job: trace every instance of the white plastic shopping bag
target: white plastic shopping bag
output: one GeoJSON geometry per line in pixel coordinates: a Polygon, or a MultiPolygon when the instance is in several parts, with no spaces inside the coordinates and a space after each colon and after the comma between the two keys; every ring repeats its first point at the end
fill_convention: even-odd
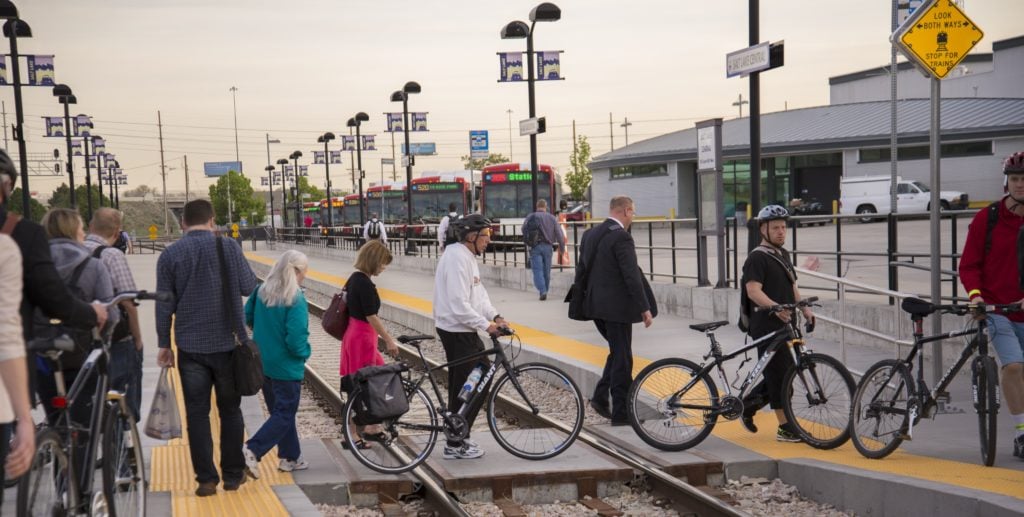
{"type": "Polygon", "coordinates": [[[181,420],[174,391],[169,378],[169,367],[163,367],[160,376],[147,419],[144,432],[147,436],[157,439],[167,440],[182,437],[181,420]]]}

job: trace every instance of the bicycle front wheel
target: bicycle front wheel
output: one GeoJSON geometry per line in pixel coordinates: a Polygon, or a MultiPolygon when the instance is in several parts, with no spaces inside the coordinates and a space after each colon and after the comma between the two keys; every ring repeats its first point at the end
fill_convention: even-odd
{"type": "Polygon", "coordinates": [[[121,405],[115,401],[109,406],[103,438],[103,488],[108,504],[111,517],[141,517],[145,515],[147,490],[145,474],[144,455],[135,420],[130,411],[122,411],[121,405]]]}
{"type": "Polygon", "coordinates": [[[528,363],[516,367],[510,372],[506,372],[494,385],[489,396],[487,408],[488,424],[498,444],[513,455],[524,459],[537,460],[551,458],[565,451],[575,440],[582,429],[584,413],[584,400],[578,387],[566,373],[556,367],[540,363],[528,363]]]}
{"type": "Polygon", "coordinates": [[[627,401],[629,419],[634,430],[643,441],[656,448],[668,451],[680,451],[696,446],[709,435],[717,422],[719,401],[717,387],[709,376],[705,375],[696,378],[701,369],[696,363],[680,358],[667,358],[656,361],[644,368],[632,383],[627,401]],[[687,390],[679,391],[691,384],[687,390]]]}
{"type": "Polygon", "coordinates": [[[805,443],[819,449],[834,449],[849,440],[849,427],[853,394],[855,390],[855,384],[852,376],[842,363],[830,356],[822,354],[804,354],[798,366],[791,367],[787,373],[783,384],[786,395],[783,400],[785,415],[805,443]]]}
{"type": "MultiPolygon", "coordinates": [[[[912,404],[916,405],[912,392],[914,384],[910,373],[901,361],[889,359],[881,361],[871,366],[866,372],[858,385],[854,395],[851,413],[851,438],[857,451],[867,458],[878,459],[886,457],[897,449],[911,426],[909,410],[912,404]]],[[[921,417],[919,407],[917,417],[921,417]]]]}
{"type": "Polygon", "coordinates": [[[441,427],[435,410],[428,395],[419,387],[407,381],[402,380],[409,403],[409,410],[401,416],[368,426],[361,426],[356,410],[367,393],[357,388],[351,393],[344,410],[343,438],[357,460],[375,471],[387,474],[397,474],[411,470],[427,459],[434,447],[441,427]],[[372,427],[377,426],[380,432],[373,435],[372,427]]]}
{"type": "Polygon", "coordinates": [[[989,356],[980,356],[973,361],[972,368],[972,378],[975,396],[975,408],[978,416],[980,441],[982,458],[985,466],[992,466],[995,462],[997,430],[997,418],[999,410],[998,391],[998,379],[996,365],[994,359],[989,356]]]}
{"type": "Polygon", "coordinates": [[[54,429],[44,428],[36,433],[36,448],[29,471],[21,476],[18,487],[16,510],[17,516],[44,516],[49,517],[66,514],[65,495],[68,484],[68,460],[58,433],[54,429]]]}

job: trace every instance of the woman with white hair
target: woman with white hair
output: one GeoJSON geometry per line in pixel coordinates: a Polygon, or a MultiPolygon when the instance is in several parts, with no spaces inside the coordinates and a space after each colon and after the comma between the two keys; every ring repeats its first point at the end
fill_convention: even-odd
{"type": "Polygon", "coordinates": [[[295,420],[300,398],[305,363],[311,353],[309,339],[307,302],[300,287],[306,275],[308,264],[307,256],[295,250],[288,250],[278,259],[264,283],[250,296],[245,306],[246,324],[253,329],[253,338],[258,343],[262,357],[264,374],[263,394],[270,416],[257,432],[242,446],[248,475],[259,479],[259,460],[274,446],[278,446],[279,470],[287,472],[309,468],[307,462],[302,458],[295,420]]]}

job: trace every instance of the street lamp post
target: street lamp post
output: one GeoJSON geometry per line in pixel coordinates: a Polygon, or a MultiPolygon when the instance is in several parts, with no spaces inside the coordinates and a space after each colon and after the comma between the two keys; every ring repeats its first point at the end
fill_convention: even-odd
{"type": "MultiPolygon", "coordinates": [[[[535,118],[535,78],[534,45],[533,35],[536,22],[551,22],[560,20],[561,11],[555,4],[545,2],[532,9],[529,16],[530,26],[521,21],[513,21],[506,25],[500,33],[502,39],[518,39],[525,38],[527,42],[527,54],[529,119],[535,118]]],[[[537,152],[536,133],[530,135],[531,182],[532,200],[531,207],[535,207],[539,197],[537,152]]]]}
{"type": "Polygon", "coordinates": [[[297,150],[290,155],[290,158],[294,160],[293,185],[292,197],[295,204],[295,227],[302,227],[301,206],[299,191],[299,170],[298,159],[303,155],[301,151],[297,150]]]}
{"type": "Polygon", "coordinates": [[[289,162],[287,158],[281,158],[276,162],[280,167],[280,173],[282,180],[282,211],[281,209],[283,226],[286,228],[288,227],[287,200],[287,177],[285,169],[289,162]]]}
{"type": "MultiPolygon", "coordinates": [[[[358,189],[360,200],[360,206],[363,207],[364,200],[363,185],[363,180],[365,175],[361,163],[361,151],[362,145],[360,131],[361,122],[370,120],[368,116],[365,112],[360,112],[347,121],[347,127],[355,127],[355,145],[357,160],[358,184],[358,189]]],[[[364,225],[365,212],[362,208],[360,211],[360,228],[364,225]]]]}
{"type": "Polygon", "coordinates": [[[116,163],[116,160],[112,160],[110,154],[105,154],[105,162],[107,173],[109,199],[111,203],[111,207],[114,207],[114,203],[115,197],[114,192],[115,188],[114,181],[114,167],[116,163]]]}
{"type": "Polygon", "coordinates": [[[69,104],[76,104],[76,97],[72,94],[72,90],[67,85],[61,84],[53,87],[53,95],[58,97],[58,102],[64,105],[65,136],[67,151],[67,170],[69,181],[69,186],[70,204],[72,209],[77,209],[77,204],[74,180],[71,135],[71,127],[69,109],[69,104]]]}
{"type": "Polygon", "coordinates": [[[91,220],[93,209],[92,196],[91,175],[89,146],[93,138],[90,130],[90,133],[83,136],[82,141],[86,173],[87,199],[87,221],[91,220]]]}
{"type": "MultiPolygon", "coordinates": [[[[408,100],[409,94],[417,94],[421,92],[421,88],[419,84],[413,81],[409,81],[404,85],[402,90],[396,91],[391,95],[391,102],[402,102],[403,108],[403,129],[405,144],[405,150],[404,157],[406,169],[406,177],[407,193],[411,192],[411,187],[413,160],[411,153],[409,134],[409,123],[408,100]]],[[[417,253],[417,247],[411,239],[412,227],[412,204],[410,195],[407,205],[407,220],[405,236],[405,255],[413,255],[417,253]]]]}
{"type": "MultiPolygon", "coordinates": [[[[237,87],[233,86],[228,90],[232,93],[233,104],[234,130],[236,153],[236,161],[238,164],[239,170],[239,174],[242,174],[242,169],[239,152],[237,121],[237,110],[236,97],[237,87]]],[[[228,182],[227,180],[228,214],[228,226],[230,227],[233,221],[232,210],[232,197],[230,181],[231,181],[230,168],[227,173],[228,182]]]]}
{"type": "Polygon", "coordinates": [[[9,39],[16,115],[16,125],[14,129],[14,134],[19,150],[19,157],[22,185],[23,216],[27,219],[31,219],[30,191],[29,186],[27,156],[27,150],[24,135],[24,116],[22,102],[19,56],[17,45],[17,38],[27,38],[32,36],[30,26],[24,21],[19,19],[16,7],[9,2],[4,2],[4,5],[0,5],[0,17],[8,18],[3,27],[3,35],[9,39]]]}
{"type": "MultiPolygon", "coordinates": [[[[333,204],[331,200],[331,183],[329,171],[330,157],[330,153],[328,147],[328,143],[336,138],[332,132],[327,132],[317,138],[317,143],[324,143],[324,157],[326,184],[326,191],[329,209],[328,212],[328,228],[333,228],[333,204]]],[[[296,176],[296,184],[298,184],[298,176],[296,176]]]]}
{"type": "Polygon", "coordinates": [[[268,178],[270,206],[270,219],[272,229],[275,229],[273,217],[274,207],[274,199],[273,186],[274,172],[275,168],[274,165],[270,165],[268,164],[265,168],[268,178]]]}

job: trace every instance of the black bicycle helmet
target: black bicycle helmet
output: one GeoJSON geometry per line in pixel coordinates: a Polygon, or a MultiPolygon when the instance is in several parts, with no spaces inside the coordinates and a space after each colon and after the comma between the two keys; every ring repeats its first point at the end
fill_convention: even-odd
{"type": "Polygon", "coordinates": [[[6,174],[11,177],[11,183],[12,187],[16,182],[18,175],[16,168],[5,149],[0,149],[0,173],[6,174]]]}
{"type": "Polygon", "coordinates": [[[491,222],[479,213],[474,213],[466,216],[462,217],[451,223],[455,226],[460,240],[463,240],[470,232],[479,231],[486,228],[490,228],[491,222]]]}
{"type": "Polygon", "coordinates": [[[760,222],[766,222],[774,220],[788,220],[790,214],[785,208],[779,205],[767,205],[760,210],[756,219],[760,222]]]}
{"type": "Polygon", "coordinates": [[[1003,171],[1005,175],[1013,174],[1024,173],[1024,150],[1010,155],[1005,159],[1003,166],[1003,171]]]}

